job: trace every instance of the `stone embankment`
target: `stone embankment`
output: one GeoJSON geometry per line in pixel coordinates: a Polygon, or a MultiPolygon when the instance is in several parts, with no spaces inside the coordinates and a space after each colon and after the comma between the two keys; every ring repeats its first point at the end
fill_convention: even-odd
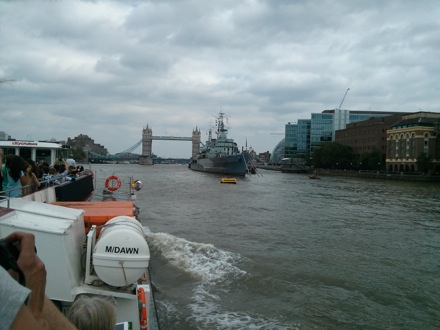
{"type": "Polygon", "coordinates": [[[430,182],[440,182],[440,176],[438,175],[419,174],[405,173],[390,173],[378,171],[357,171],[335,170],[318,170],[319,176],[337,176],[354,177],[358,177],[372,179],[392,180],[401,181],[407,181],[430,182]]]}
{"type": "MultiPolygon", "coordinates": [[[[335,176],[354,177],[358,177],[372,179],[392,180],[405,181],[432,182],[440,182],[440,175],[417,174],[405,173],[390,173],[379,171],[370,171],[340,170],[316,169],[310,170],[309,169],[309,173],[312,173],[316,171],[319,176],[335,176]]],[[[271,170],[276,171],[281,171],[287,173],[296,173],[280,166],[264,165],[257,165],[256,167],[259,169],[271,170]]]]}

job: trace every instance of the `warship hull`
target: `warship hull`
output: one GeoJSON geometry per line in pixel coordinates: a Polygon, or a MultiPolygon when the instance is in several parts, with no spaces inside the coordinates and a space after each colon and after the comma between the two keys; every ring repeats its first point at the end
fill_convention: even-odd
{"type": "Polygon", "coordinates": [[[222,157],[204,158],[197,158],[190,160],[189,167],[191,170],[219,174],[234,175],[245,176],[248,172],[248,164],[249,160],[246,154],[236,154],[222,157]]]}

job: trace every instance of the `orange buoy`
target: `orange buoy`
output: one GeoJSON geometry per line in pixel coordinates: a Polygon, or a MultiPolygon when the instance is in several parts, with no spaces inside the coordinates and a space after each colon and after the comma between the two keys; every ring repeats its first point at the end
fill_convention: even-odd
{"type": "Polygon", "coordinates": [[[114,191],[118,190],[121,186],[122,183],[118,176],[112,175],[107,178],[105,182],[105,187],[110,191],[114,191]],[[116,185],[115,185],[112,183],[116,181],[116,185]]]}

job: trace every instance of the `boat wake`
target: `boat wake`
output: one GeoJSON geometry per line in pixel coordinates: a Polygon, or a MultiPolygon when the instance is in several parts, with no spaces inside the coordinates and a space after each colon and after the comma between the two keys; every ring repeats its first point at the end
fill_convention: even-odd
{"type": "Polygon", "coordinates": [[[242,258],[239,254],[221,250],[210,244],[191,242],[166,233],[151,233],[147,233],[149,243],[165,257],[170,264],[190,274],[204,284],[214,285],[221,282],[224,286],[225,281],[230,281],[245,276],[246,272],[235,266],[242,258]]]}
{"type": "Polygon", "coordinates": [[[245,278],[249,275],[236,265],[247,260],[237,253],[222,250],[211,244],[193,242],[165,233],[155,233],[149,232],[147,234],[150,247],[163,256],[170,264],[193,277],[196,281],[195,285],[192,290],[192,295],[186,303],[186,307],[191,311],[191,315],[185,317],[179,313],[169,300],[158,304],[165,306],[166,313],[170,312],[174,314],[175,322],[179,323],[182,317],[196,325],[201,329],[211,328],[220,329],[241,329],[245,328],[266,329],[291,329],[291,327],[280,325],[279,321],[255,315],[251,315],[245,311],[240,312],[231,306],[224,306],[225,296],[237,286],[240,280],[245,278]]]}
{"type": "Polygon", "coordinates": [[[279,320],[271,318],[263,317],[254,313],[254,315],[244,311],[233,311],[221,305],[221,297],[215,295],[209,292],[203,285],[199,285],[194,291],[193,301],[188,307],[192,310],[192,315],[189,319],[193,320],[197,324],[201,324],[200,329],[262,329],[285,330],[293,330],[298,328],[287,325],[282,325],[279,320]]]}

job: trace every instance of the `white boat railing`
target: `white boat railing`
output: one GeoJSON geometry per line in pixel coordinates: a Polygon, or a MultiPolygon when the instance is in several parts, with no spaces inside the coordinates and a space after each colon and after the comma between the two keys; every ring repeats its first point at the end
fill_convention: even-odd
{"type": "Polygon", "coordinates": [[[70,199],[79,201],[91,198],[94,190],[93,179],[91,178],[87,181],[82,180],[92,174],[85,174],[78,177],[73,180],[61,182],[58,179],[63,177],[52,178],[40,181],[40,187],[37,188],[35,185],[30,185],[22,186],[7,190],[0,191],[0,195],[3,199],[8,198],[23,198],[28,200],[46,203],[51,203],[57,201],[58,199],[63,200],[70,199]],[[15,197],[17,190],[21,190],[21,194],[15,197]],[[24,193],[30,190],[30,193],[24,193]]]}

